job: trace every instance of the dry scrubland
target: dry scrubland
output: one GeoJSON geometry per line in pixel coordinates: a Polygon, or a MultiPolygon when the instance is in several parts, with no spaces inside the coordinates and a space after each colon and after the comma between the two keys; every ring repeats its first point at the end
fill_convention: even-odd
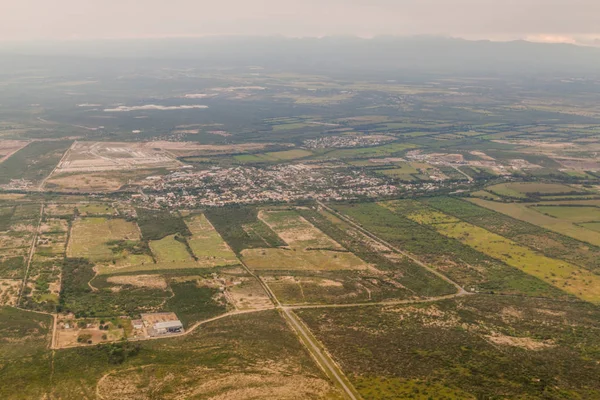
{"type": "Polygon", "coordinates": [[[0,382],[12,382],[0,385],[0,395],[5,399],[34,398],[77,399],[88,398],[119,399],[174,398],[235,399],[261,398],[342,400],[343,396],[327,379],[314,363],[279,314],[274,311],[265,311],[252,314],[235,316],[208,323],[186,336],[145,342],[117,343],[79,348],[59,350],[53,353],[48,347],[52,317],[0,307],[0,357],[8,363],[0,371],[0,382]]]}
{"type": "Polygon", "coordinates": [[[600,369],[594,349],[599,340],[597,307],[585,303],[557,302],[548,300],[479,295],[429,304],[402,306],[379,306],[343,309],[323,309],[301,310],[297,312],[322,342],[365,399],[380,400],[413,398],[417,399],[540,398],[570,398],[592,399],[600,397],[600,386],[596,377],[600,369]]]}

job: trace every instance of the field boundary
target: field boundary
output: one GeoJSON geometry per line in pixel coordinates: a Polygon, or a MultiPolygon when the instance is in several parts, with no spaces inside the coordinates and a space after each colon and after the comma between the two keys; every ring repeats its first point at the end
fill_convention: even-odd
{"type": "Polygon", "coordinates": [[[412,255],[394,246],[370,232],[345,215],[329,207],[319,200],[317,200],[317,204],[335,216],[341,219],[360,231],[362,233],[374,240],[396,252],[408,258],[417,264],[438,277],[451,284],[457,289],[457,294],[464,295],[469,293],[461,286],[445,275],[427,265],[412,255]]]}

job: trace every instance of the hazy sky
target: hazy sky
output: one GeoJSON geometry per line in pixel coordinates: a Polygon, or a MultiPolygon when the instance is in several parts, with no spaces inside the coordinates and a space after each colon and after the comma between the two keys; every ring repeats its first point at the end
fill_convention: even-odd
{"type": "Polygon", "coordinates": [[[410,35],[425,34],[440,34],[472,38],[486,38],[500,40],[520,38],[533,40],[590,43],[600,44],[600,0],[210,0],[0,0],[0,40],[116,38],[221,35],[255,35],[318,36],[341,34],[368,36],[384,34],[410,35]]]}

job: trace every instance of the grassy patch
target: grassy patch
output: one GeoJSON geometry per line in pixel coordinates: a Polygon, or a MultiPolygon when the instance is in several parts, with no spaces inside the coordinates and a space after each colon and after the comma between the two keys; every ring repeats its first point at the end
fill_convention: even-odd
{"type": "Polygon", "coordinates": [[[531,208],[534,210],[547,215],[557,218],[577,223],[596,221],[600,221],[600,208],[596,207],[574,206],[545,206],[540,205],[531,208]]]}
{"type": "Polygon", "coordinates": [[[37,141],[31,143],[11,156],[0,165],[0,183],[4,184],[9,183],[11,179],[23,179],[32,181],[35,183],[39,182],[51,173],[62,157],[64,152],[70,147],[73,141],[37,141]]]}
{"type": "Polygon", "coordinates": [[[572,222],[544,215],[537,212],[525,204],[511,203],[501,203],[479,199],[469,199],[472,203],[507,215],[516,219],[540,226],[544,228],[596,246],[600,246],[600,234],[578,226],[572,222]]]}
{"type": "Polygon", "coordinates": [[[188,240],[189,245],[198,263],[202,266],[212,267],[222,265],[230,265],[239,263],[237,257],[210,223],[203,214],[190,216],[185,221],[192,235],[188,240]]]}
{"type": "Polygon", "coordinates": [[[187,262],[194,263],[194,261],[189,253],[185,242],[185,238],[177,235],[170,235],[158,240],[149,241],[149,245],[158,263],[162,263],[166,264],[173,263],[185,263],[187,262]]]}
{"type": "Polygon", "coordinates": [[[93,261],[107,261],[115,258],[109,243],[121,240],[139,240],[139,232],[134,222],[130,222],[123,219],[115,218],[108,219],[103,217],[90,217],[78,219],[73,222],[67,253],[68,257],[75,257],[88,258],[93,261]]]}

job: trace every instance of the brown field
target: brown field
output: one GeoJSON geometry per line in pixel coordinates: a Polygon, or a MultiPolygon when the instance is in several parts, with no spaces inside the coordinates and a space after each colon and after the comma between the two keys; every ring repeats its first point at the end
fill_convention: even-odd
{"type": "Polygon", "coordinates": [[[140,235],[139,230],[136,224],[125,220],[116,218],[110,219],[99,217],[91,217],[87,218],[80,218],[73,222],[67,252],[67,257],[79,257],[88,258],[93,261],[110,260],[116,258],[109,246],[108,247],[107,242],[117,240],[140,240],[140,235]]]}
{"type": "Polygon", "coordinates": [[[159,149],[164,152],[172,154],[178,157],[184,157],[208,155],[242,153],[262,150],[273,144],[271,143],[247,143],[224,145],[203,145],[196,142],[177,142],[155,141],[153,142],[144,143],[145,147],[153,149],[159,149]]]}
{"type": "Polygon", "coordinates": [[[167,288],[167,283],[164,277],[160,275],[125,275],[121,276],[112,276],[107,278],[107,282],[112,283],[119,285],[129,285],[137,287],[141,287],[166,290],[167,288]]]}
{"type": "Polygon", "coordinates": [[[30,143],[30,141],[12,140],[0,140],[0,163],[4,161],[12,155],[30,143]]]}
{"type": "MultiPolygon", "coordinates": [[[[334,392],[332,386],[324,379],[313,377],[286,374],[276,371],[282,367],[272,366],[268,368],[265,364],[262,371],[255,373],[237,373],[233,372],[219,373],[207,368],[198,367],[187,370],[182,378],[180,373],[178,380],[183,378],[185,382],[194,381],[193,387],[185,389],[180,385],[174,392],[170,391],[170,397],[179,399],[188,398],[219,400],[276,399],[294,400],[315,399],[321,399],[338,400],[342,399],[341,394],[334,392]],[[278,367],[274,371],[271,367],[278,367]]],[[[134,368],[109,374],[105,379],[98,383],[98,391],[104,399],[146,399],[152,397],[153,390],[167,384],[169,379],[162,380],[151,375],[152,365],[147,368],[134,368]],[[149,379],[152,384],[148,385],[149,379]]]]}
{"type": "Polygon", "coordinates": [[[9,279],[0,279],[0,306],[4,306],[6,305],[11,306],[15,306],[18,298],[18,296],[22,282],[21,280],[9,279]]]}
{"type": "Polygon", "coordinates": [[[273,307],[273,304],[258,281],[253,278],[247,278],[243,277],[236,280],[235,284],[227,288],[227,294],[230,301],[238,310],[268,309],[273,307]]]}
{"type": "Polygon", "coordinates": [[[161,148],[158,148],[148,143],[128,142],[74,142],[61,161],[55,170],[55,174],[110,171],[120,170],[143,169],[163,167],[176,167],[181,164],[170,154],[161,148]]]}
{"type": "Polygon", "coordinates": [[[362,270],[370,268],[367,264],[351,252],[340,252],[325,250],[290,250],[274,248],[268,249],[247,249],[242,251],[243,260],[252,270],[284,270],[295,271],[302,270],[306,271],[327,270],[362,270]]]}
{"type": "Polygon", "coordinates": [[[52,188],[55,186],[62,190],[82,192],[107,191],[112,191],[117,190],[125,183],[109,175],[89,174],[61,174],[54,176],[50,179],[46,181],[46,188],[52,188]]]}
{"type": "Polygon", "coordinates": [[[293,249],[322,248],[342,250],[344,248],[294,211],[267,211],[261,210],[257,217],[264,222],[285,242],[293,249]]]}
{"type": "MultiPolygon", "coordinates": [[[[120,340],[125,337],[125,329],[111,325],[109,330],[99,330],[99,320],[90,320],[85,328],[79,328],[77,324],[78,320],[72,319],[59,320],[55,334],[55,344],[56,348],[64,348],[81,346],[85,346],[91,344],[86,341],[80,342],[77,340],[80,335],[89,335],[89,340],[94,344],[105,342],[111,342],[120,340]],[[103,339],[103,335],[106,335],[106,339],[103,339]]],[[[123,327],[125,322],[130,322],[127,320],[119,320],[123,327]]]]}
{"type": "Polygon", "coordinates": [[[50,203],[45,206],[44,211],[45,215],[58,216],[65,216],[72,215],[77,205],[73,203],[50,203]]]}

